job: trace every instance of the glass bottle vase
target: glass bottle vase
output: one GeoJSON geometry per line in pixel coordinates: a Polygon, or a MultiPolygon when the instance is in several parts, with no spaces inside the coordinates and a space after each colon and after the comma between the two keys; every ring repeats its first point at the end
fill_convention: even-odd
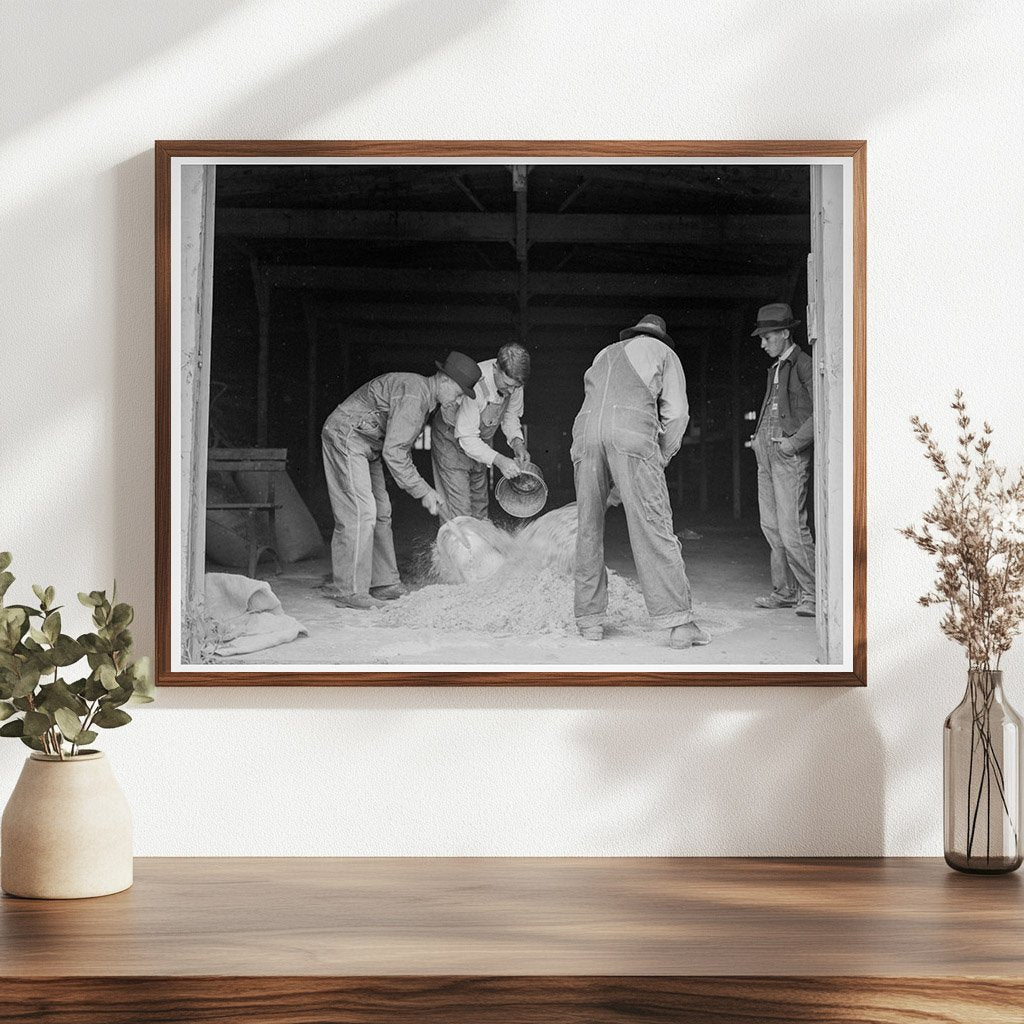
{"type": "Polygon", "coordinates": [[[1022,793],[1020,782],[1021,756],[1021,718],[1004,699],[1001,670],[971,669],[963,700],[944,721],[944,851],[946,863],[956,870],[973,873],[1004,873],[1016,870],[1022,863],[1021,828],[1022,793]]]}

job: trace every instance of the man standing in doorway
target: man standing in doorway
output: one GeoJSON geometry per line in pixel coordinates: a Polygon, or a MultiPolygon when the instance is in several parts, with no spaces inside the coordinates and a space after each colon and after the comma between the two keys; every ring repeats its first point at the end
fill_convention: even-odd
{"type": "Polygon", "coordinates": [[[632,551],[647,609],[655,626],[669,630],[669,646],[682,649],[709,643],[711,638],[694,623],[691,592],[673,522],[664,469],[680,448],[689,417],[684,373],[663,319],[650,313],[636,325],[621,332],[619,342],[600,351],[584,377],[585,399],[573,427],[571,457],[573,462],[578,509],[578,525],[575,566],[575,619],[584,639],[601,640],[608,599],[604,546],[605,511],[616,491],[625,512],[632,551]]]}
{"type": "Polygon", "coordinates": [[[529,378],[531,365],[529,352],[519,343],[508,343],[500,347],[496,358],[478,363],[481,374],[472,397],[464,397],[453,407],[440,406],[431,418],[431,447],[434,482],[442,501],[452,516],[469,515],[479,519],[488,518],[488,467],[494,464],[506,478],[515,478],[530,459],[523,435],[521,419],[524,409],[524,387],[529,378]],[[499,424],[515,459],[497,453],[492,446],[499,424]]]}
{"type": "Polygon", "coordinates": [[[323,461],[334,519],[332,546],[332,583],[324,592],[342,607],[367,609],[405,593],[397,568],[391,524],[391,507],[382,469],[385,463],[396,482],[434,515],[439,515],[439,494],[419,475],[409,453],[432,411],[440,404],[451,404],[463,396],[471,397],[481,373],[475,361],[460,352],[451,352],[431,378],[404,372],[387,373],[368,382],[342,402],[325,422],[322,432],[323,461]]]}
{"type": "Polygon", "coordinates": [[[814,542],[807,523],[807,502],[813,447],[813,404],[812,359],[792,341],[792,329],[797,323],[788,304],[776,303],[760,307],[753,336],[760,338],[761,347],[774,361],[768,372],[767,387],[752,442],[758,464],[758,493],[761,527],[770,547],[771,593],[755,598],[755,606],[768,609],[794,607],[797,615],[814,618],[816,607],[814,542]]]}

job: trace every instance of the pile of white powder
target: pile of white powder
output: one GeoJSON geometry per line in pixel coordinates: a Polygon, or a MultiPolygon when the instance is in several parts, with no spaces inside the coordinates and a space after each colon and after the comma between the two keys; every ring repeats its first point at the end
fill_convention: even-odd
{"type": "MultiPolygon", "coordinates": [[[[495,636],[569,636],[577,633],[573,611],[574,579],[550,568],[539,569],[509,561],[501,570],[484,580],[451,584],[434,584],[413,592],[379,611],[373,623],[380,626],[435,630],[441,632],[466,631],[495,636]]],[[[608,627],[619,632],[639,633],[651,628],[642,596],[630,582],[609,571],[609,604],[608,627]]]]}

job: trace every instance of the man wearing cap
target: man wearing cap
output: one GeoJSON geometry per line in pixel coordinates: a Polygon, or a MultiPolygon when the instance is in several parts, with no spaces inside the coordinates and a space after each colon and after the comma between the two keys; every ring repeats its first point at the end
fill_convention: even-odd
{"type": "Polygon", "coordinates": [[[416,471],[410,450],[436,406],[455,402],[462,396],[472,396],[481,372],[474,359],[452,351],[431,378],[404,372],[387,373],[366,383],[341,403],[327,419],[322,430],[323,460],[335,525],[332,541],[332,583],[323,590],[341,606],[362,609],[374,607],[384,600],[395,599],[405,592],[398,575],[391,524],[391,508],[383,473],[384,463],[399,486],[421,502],[432,515],[439,514],[440,497],[416,471]]]}
{"type": "Polygon", "coordinates": [[[753,445],[758,467],[758,495],[761,527],[770,547],[772,592],[754,599],[755,606],[768,609],[793,608],[798,616],[815,617],[815,546],[807,522],[807,503],[813,441],[812,359],[792,341],[792,328],[800,322],[794,319],[789,304],[775,303],[760,308],[752,336],[760,338],[761,347],[774,361],[768,371],[766,391],[753,437],[753,445]]]}
{"type": "Polygon", "coordinates": [[[431,417],[431,452],[434,482],[443,503],[452,516],[470,515],[478,519],[486,519],[488,512],[488,490],[487,467],[495,465],[506,479],[514,479],[531,459],[524,440],[521,422],[524,406],[524,388],[530,373],[530,355],[519,343],[509,343],[500,347],[496,358],[478,363],[481,375],[471,396],[464,397],[453,406],[440,406],[431,417]],[[514,460],[498,453],[492,446],[499,425],[514,455],[514,460]]]}
{"type": "Polygon", "coordinates": [[[627,520],[630,542],[646,606],[655,625],[669,630],[669,646],[680,649],[710,643],[710,638],[694,621],[691,592],[673,523],[664,470],[680,447],[689,417],[684,373],[663,319],[650,313],[636,325],[621,332],[619,342],[600,351],[584,377],[585,401],[574,423],[571,456],[574,465],[578,524],[575,565],[575,619],[584,639],[601,640],[607,604],[607,572],[604,560],[605,513],[608,504],[621,500],[627,520]]]}

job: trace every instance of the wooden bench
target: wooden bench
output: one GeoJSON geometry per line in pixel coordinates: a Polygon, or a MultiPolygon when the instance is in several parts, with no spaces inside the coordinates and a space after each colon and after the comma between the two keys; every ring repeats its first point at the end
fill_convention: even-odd
{"type": "Polygon", "coordinates": [[[235,511],[245,513],[247,528],[248,576],[254,578],[260,556],[265,552],[271,552],[277,565],[277,574],[282,570],[276,548],[275,513],[282,504],[275,499],[275,474],[286,471],[287,448],[210,448],[208,452],[208,474],[225,473],[232,475],[237,486],[237,473],[268,473],[266,496],[266,501],[207,502],[207,511],[235,511]],[[261,544],[258,529],[259,523],[258,516],[267,515],[270,544],[261,544]]]}

